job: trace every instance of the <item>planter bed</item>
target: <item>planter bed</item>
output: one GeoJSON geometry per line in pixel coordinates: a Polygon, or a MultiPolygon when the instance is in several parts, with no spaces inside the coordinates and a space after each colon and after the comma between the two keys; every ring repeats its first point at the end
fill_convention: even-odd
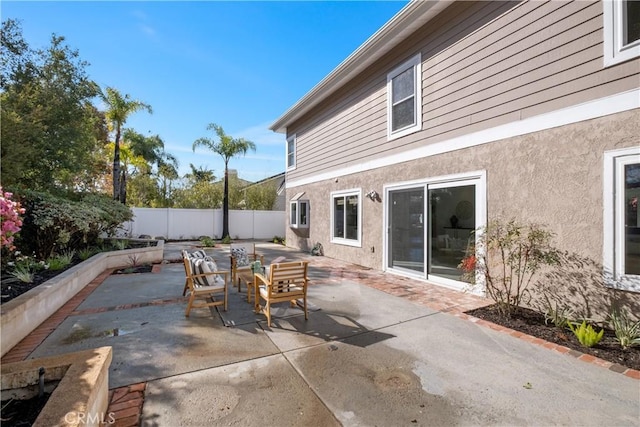
{"type": "MultiPolygon", "coordinates": [[[[40,368],[44,368],[45,382],[58,382],[47,402],[38,414],[32,426],[98,426],[114,422],[113,415],[107,413],[108,403],[108,377],[112,356],[112,347],[103,347],[94,349],[48,357],[4,364],[2,368],[1,382],[2,386],[2,401],[21,394],[25,389],[37,387],[39,378],[38,373],[40,368]]],[[[5,420],[20,426],[21,420],[5,420]]],[[[36,414],[16,414],[16,418],[36,414]]]]}
{"type": "Polygon", "coordinates": [[[37,327],[60,308],[83,288],[104,271],[129,265],[134,257],[138,263],[160,263],[163,258],[164,241],[159,240],[156,246],[152,246],[100,253],[58,275],[12,300],[1,305],[1,357],[37,327]]]}

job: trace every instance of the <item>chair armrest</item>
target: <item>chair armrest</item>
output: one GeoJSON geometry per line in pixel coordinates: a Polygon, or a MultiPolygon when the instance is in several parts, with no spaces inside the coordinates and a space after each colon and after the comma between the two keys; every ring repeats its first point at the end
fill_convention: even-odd
{"type": "Polygon", "coordinates": [[[258,280],[264,283],[265,285],[270,286],[269,280],[266,277],[260,273],[254,273],[254,276],[255,280],[258,280]]]}

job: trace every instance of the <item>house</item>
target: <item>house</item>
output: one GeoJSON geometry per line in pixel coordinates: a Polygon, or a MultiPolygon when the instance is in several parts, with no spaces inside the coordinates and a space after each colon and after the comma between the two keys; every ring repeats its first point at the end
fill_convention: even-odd
{"type": "MultiPolygon", "coordinates": [[[[327,256],[459,290],[468,289],[457,266],[480,228],[496,217],[545,224],[555,235],[555,244],[591,263],[594,270],[587,275],[580,266],[566,273],[564,278],[575,283],[556,284],[573,288],[561,296],[581,305],[599,305],[600,314],[614,301],[640,312],[640,219],[637,207],[640,184],[640,2],[622,1],[412,1],[271,125],[271,130],[287,134],[286,191],[288,210],[287,245],[306,250],[320,241],[327,256]]],[[[482,279],[473,291],[483,293],[482,279]]]]}

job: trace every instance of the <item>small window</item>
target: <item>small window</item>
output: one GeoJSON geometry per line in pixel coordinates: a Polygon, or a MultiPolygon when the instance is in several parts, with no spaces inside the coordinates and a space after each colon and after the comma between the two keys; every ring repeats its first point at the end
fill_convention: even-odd
{"type": "Polygon", "coordinates": [[[331,197],[332,203],[332,242],[337,243],[355,246],[360,246],[361,238],[361,190],[348,190],[350,191],[332,193],[331,197]]]}
{"type": "Polygon", "coordinates": [[[638,204],[640,197],[640,147],[609,152],[605,153],[604,210],[605,215],[604,222],[604,273],[612,287],[633,291],[640,292],[640,212],[638,204]]]}
{"type": "Polygon", "coordinates": [[[603,2],[604,36],[604,65],[609,66],[638,57],[640,54],[640,1],[626,0],[618,1],[606,0],[603,2]]]}
{"type": "Polygon", "coordinates": [[[422,126],[421,109],[421,54],[415,56],[408,61],[392,71],[387,75],[388,115],[388,138],[393,139],[399,137],[421,130],[422,126]]]}
{"type": "Polygon", "coordinates": [[[287,151],[286,155],[287,159],[287,170],[291,170],[295,169],[296,165],[296,136],[295,134],[287,138],[287,151]]]}
{"type": "Polygon", "coordinates": [[[305,192],[301,192],[296,194],[290,201],[290,228],[309,228],[309,200],[301,199],[305,192]]]}

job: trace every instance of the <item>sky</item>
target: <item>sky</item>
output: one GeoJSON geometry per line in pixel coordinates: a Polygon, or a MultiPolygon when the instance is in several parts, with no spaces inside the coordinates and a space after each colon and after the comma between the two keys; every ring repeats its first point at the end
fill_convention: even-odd
{"type": "Polygon", "coordinates": [[[192,2],[172,1],[44,1],[2,1],[1,10],[2,22],[10,18],[21,20],[23,37],[32,48],[49,47],[52,34],[64,37],[68,46],[78,51],[81,59],[90,63],[85,72],[103,89],[108,86],[152,106],[153,114],[141,111],[130,116],[125,125],[144,135],[159,135],[165,144],[165,150],[178,158],[180,175],[190,172],[190,162],[197,168],[213,169],[215,177],[223,177],[224,164],[220,156],[203,148],[191,149],[195,140],[202,137],[217,139],[216,134],[206,129],[209,123],[219,124],[231,137],[248,139],[256,144],[256,151],[231,159],[228,168],[237,170],[240,178],[256,182],[285,170],[285,135],[269,131],[269,126],[309,91],[406,5],[407,1],[196,1],[192,2]]]}

